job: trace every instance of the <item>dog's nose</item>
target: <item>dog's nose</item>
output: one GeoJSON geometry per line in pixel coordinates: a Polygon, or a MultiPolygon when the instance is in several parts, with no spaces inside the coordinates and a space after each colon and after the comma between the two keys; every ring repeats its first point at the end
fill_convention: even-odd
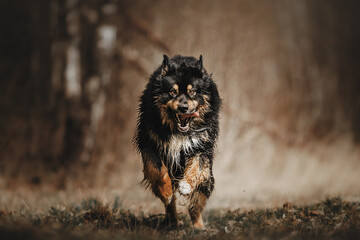
{"type": "Polygon", "coordinates": [[[185,103],[180,103],[178,106],[178,110],[182,113],[186,113],[188,109],[188,105],[186,101],[185,103]]]}

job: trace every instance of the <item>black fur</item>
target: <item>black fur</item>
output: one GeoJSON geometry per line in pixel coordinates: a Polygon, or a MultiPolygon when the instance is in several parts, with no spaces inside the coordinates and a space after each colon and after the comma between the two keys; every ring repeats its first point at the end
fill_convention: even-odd
{"type": "Polygon", "coordinates": [[[165,54],[163,62],[151,76],[140,100],[137,129],[134,141],[137,148],[143,157],[145,153],[151,159],[156,167],[160,169],[163,163],[167,166],[174,190],[178,187],[178,182],[183,176],[183,171],[186,165],[186,160],[195,155],[200,155],[200,168],[206,166],[210,168],[210,177],[198,185],[195,190],[204,193],[208,199],[214,187],[214,180],[212,172],[212,167],[214,155],[214,150],[219,131],[219,110],[221,103],[217,87],[211,76],[203,67],[202,56],[198,60],[193,57],[185,57],[177,55],[170,60],[165,54]],[[168,122],[174,121],[174,127],[176,124],[176,113],[172,108],[166,109],[166,114],[168,121],[164,123],[164,120],[160,110],[160,105],[165,105],[172,100],[174,101],[183,98],[183,102],[190,100],[195,100],[201,106],[208,106],[201,110],[200,117],[190,122],[190,129],[186,132],[182,132],[177,128],[172,127],[168,122]],[[187,137],[192,145],[189,149],[181,148],[178,161],[173,168],[174,156],[169,156],[169,151],[165,151],[163,145],[168,143],[172,138],[177,137],[187,137]],[[169,92],[174,84],[177,84],[179,88],[178,95],[175,97],[169,92]],[[186,91],[186,87],[191,84],[196,93],[195,96],[190,96],[186,91]],[[150,135],[155,133],[157,139],[150,135]],[[197,144],[193,144],[192,140],[197,141],[197,144]]]}

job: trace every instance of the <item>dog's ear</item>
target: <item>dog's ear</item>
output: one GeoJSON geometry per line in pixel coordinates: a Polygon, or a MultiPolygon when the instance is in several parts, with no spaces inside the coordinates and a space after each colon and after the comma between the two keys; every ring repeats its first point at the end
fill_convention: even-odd
{"type": "Polygon", "coordinates": [[[163,57],[162,67],[168,66],[169,62],[169,57],[168,56],[164,54],[163,57]]]}
{"type": "Polygon", "coordinates": [[[161,75],[165,76],[169,69],[169,61],[170,61],[168,56],[164,54],[163,57],[163,61],[161,67],[161,75]]]}
{"type": "Polygon", "coordinates": [[[187,67],[186,63],[184,62],[182,62],[180,66],[181,69],[186,69],[187,67]]]}
{"type": "Polygon", "coordinates": [[[199,59],[196,64],[197,68],[201,71],[203,70],[203,59],[201,54],[199,58],[199,59]]]}

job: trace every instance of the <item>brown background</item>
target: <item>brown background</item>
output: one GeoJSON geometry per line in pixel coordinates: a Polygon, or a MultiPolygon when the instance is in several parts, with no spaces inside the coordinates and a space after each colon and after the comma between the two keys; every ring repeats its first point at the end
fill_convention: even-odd
{"type": "Polygon", "coordinates": [[[234,205],[241,198],[253,203],[288,198],[304,199],[333,195],[360,196],[360,165],[359,152],[360,132],[360,21],[358,13],[359,1],[282,1],[119,1],[71,0],[65,1],[45,0],[21,1],[3,0],[0,4],[1,45],[0,66],[0,188],[11,191],[29,187],[36,190],[113,189],[141,191],[138,185],[142,177],[140,160],[131,143],[136,123],[137,101],[152,71],[161,63],[163,54],[198,56],[203,53],[205,67],[212,72],[224,102],[221,114],[221,132],[215,168],[216,186],[214,201],[221,205],[234,205]]]}

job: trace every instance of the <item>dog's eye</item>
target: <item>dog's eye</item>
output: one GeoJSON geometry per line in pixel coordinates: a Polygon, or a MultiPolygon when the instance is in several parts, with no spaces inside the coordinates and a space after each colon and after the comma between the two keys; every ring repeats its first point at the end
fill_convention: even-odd
{"type": "Polygon", "coordinates": [[[175,89],[171,89],[169,93],[172,97],[175,97],[177,95],[177,91],[175,89]]]}
{"type": "Polygon", "coordinates": [[[190,96],[194,96],[196,93],[196,91],[192,89],[191,90],[190,88],[188,92],[190,96]]]}

